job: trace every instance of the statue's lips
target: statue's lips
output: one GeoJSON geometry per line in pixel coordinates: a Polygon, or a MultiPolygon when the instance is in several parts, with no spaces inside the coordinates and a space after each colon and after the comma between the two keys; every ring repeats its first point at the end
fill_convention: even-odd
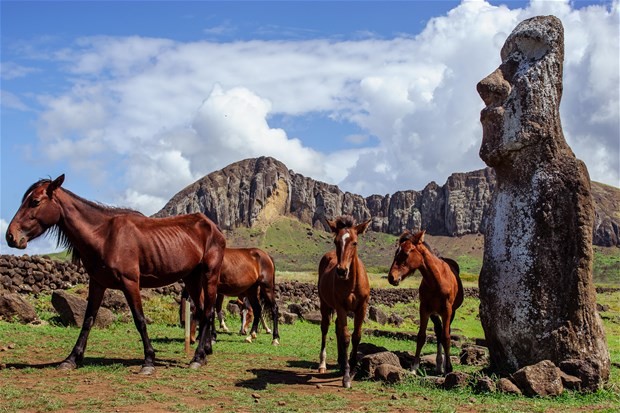
{"type": "Polygon", "coordinates": [[[493,121],[503,118],[505,110],[503,106],[489,105],[483,109],[480,113],[480,121],[484,123],[486,122],[493,121]]]}

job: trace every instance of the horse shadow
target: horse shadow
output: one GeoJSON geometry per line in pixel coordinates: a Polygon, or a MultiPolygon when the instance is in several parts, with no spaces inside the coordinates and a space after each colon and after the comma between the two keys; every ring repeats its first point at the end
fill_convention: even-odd
{"type": "Polygon", "coordinates": [[[340,379],[342,375],[338,370],[336,365],[329,366],[330,369],[335,369],[335,371],[321,374],[316,371],[317,363],[298,360],[288,360],[286,366],[298,369],[302,369],[305,371],[297,371],[282,369],[267,369],[263,368],[257,369],[249,369],[248,372],[253,373],[256,377],[241,381],[235,384],[236,387],[241,387],[256,390],[265,390],[269,384],[300,385],[304,385],[313,386],[317,384],[313,379],[328,380],[333,380],[340,379]]]}
{"type": "MultiPolygon", "coordinates": [[[[124,367],[140,367],[144,361],[143,359],[127,359],[100,357],[85,357],[83,361],[79,363],[78,368],[89,367],[108,367],[114,365],[121,365],[124,367]]],[[[10,369],[20,370],[29,369],[54,369],[60,365],[62,361],[57,362],[41,363],[7,363],[5,368],[10,369]]],[[[183,367],[186,365],[178,360],[166,359],[159,359],[154,362],[155,367],[183,367]]]]}

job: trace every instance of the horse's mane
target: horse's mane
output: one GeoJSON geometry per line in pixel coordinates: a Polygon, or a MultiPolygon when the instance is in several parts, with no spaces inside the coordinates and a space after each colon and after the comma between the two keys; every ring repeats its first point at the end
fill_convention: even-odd
{"type": "Polygon", "coordinates": [[[336,226],[338,230],[345,228],[351,228],[355,225],[355,221],[353,217],[349,215],[342,215],[344,216],[340,216],[335,220],[336,226]]]}
{"type": "MultiPolygon", "coordinates": [[[[81,261],[81,258],[78,250],[76,250],[73,244],[64,232],[58,225],[54,225],[46,230],[43,235],[50,235],[56,238],[56,245],[60,248],[66,249],[71,256],[72,263],[79,265],[81,261]]],[[[111,207],[103,204],[84,199],[68,190],[63,188],[63,191],[73,198],[91,207],[110,215],[123,214],[133,214],[144,215],[138,211],[126,208],[111,207]]],[[[40,179],[28,188],[22,198],[22,204],[29,194],[34,190],[42,185],[51,183],[52,179],[40,179]]]]}

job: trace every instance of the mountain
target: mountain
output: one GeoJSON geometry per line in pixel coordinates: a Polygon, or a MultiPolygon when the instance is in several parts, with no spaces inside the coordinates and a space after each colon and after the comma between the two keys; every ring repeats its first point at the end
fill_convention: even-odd
{"type": "MultiPolygon", "coordinates": [[[[155,216],[160,217],[201,211],[223,229],[230,230],[240,227],[252,227],[268,223],[278,216],[291,216],[315,228],[328,230],[323,217],[331,218],[344,214],[350,214],[359,222],[372,217],[371,230],[397,235],[406,229],[425,228],[430,235],[458,236],[483,232],[486,211],[496,182],[494,171],[490,168],[464,173],[453,173],[443,186],[431,181],[422,191],[408,190],[385,195],[372,195],[365,198],[359,195],[341,191],[337,186],[314,180],[289,170],[282,162],[270,157],[262,157],[239,161],[204,177],[180,191],[155,216]]],[[[595,223],[593,244],[603,246],[620,246],[620,189],[592,182],[592,191],[595,202],[595,223]]]]}

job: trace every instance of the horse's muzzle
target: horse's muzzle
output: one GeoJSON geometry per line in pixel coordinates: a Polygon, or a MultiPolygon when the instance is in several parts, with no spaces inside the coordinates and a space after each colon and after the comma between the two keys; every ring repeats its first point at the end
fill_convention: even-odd
{"type": "Polygon", "coordinates": [[[388,281],[391,285],[396,286],[398,286],[400,282],[400,279],[396,280],[392,275],[393,274],[389,274],[388,277],[388,281]]]}
{"type": "Polygon", "coordinates": [[[345,280],[348,278],[348,274],[349,274],[348,268],[338,267],[336,269],[336,274],[339,279],[345,280]]]}
{"type": "Polygon", "coordinates": [[[9,247],[14,248],[21,249],[25,249],[27,245],[27,241],[26,237],[22,234],[17,235],[17,236],[13,234],[13,230],[12,232],[10,228],[7,231],[6,236],[6,240],[9,247]]]}

